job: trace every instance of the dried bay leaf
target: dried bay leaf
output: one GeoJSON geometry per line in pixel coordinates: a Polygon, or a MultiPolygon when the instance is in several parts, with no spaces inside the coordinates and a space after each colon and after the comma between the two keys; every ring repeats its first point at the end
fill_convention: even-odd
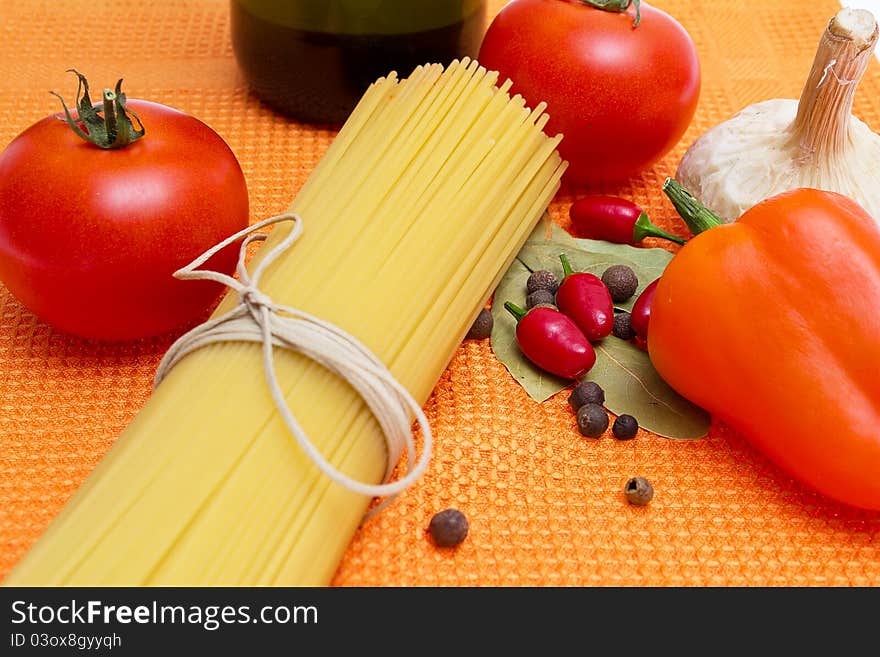
{"type": "Polygon", "coordinates": [[[625,341],[610,336],[595,345],[597,362],[584,379],[598,383],[605,391],[605,406],[617,415],[626,413],[635,417],[643,428],[664,437],[676,439],[693,439],[707,435],[710,423],[710,415],[675,392],[656,372],[646,352],[625,341]]]}
{"type": "Polygon", "coordinates": [[[638,263],[643,268],[656,270],[657,278],[663,272],[669,262],[675,255],[671,252],[662,248],[635,247],[628,245],[617,244],[601,240],[577,239],[573,238],[573,242],[581,249],[595,253],[602,253],[615,256],[638,263]]]}
{"type": "MultiPolygon", "coordinates": [[[[570,382],[540,370],[524,357],[516,341],[516,320],[502,307],[506,300],[525,308],[526,282],[532,271],[546,268],[561,277],[563,270],[558,256],[564,252],[575,270],[589,272],[599,276],[611,265],[624,264],[631,267],[639,278],[639,288],[633,298],[617,307],[630,309],[641,290],[661,275],[673,254],[663,249],[648,249],[593,240],[575,239],[545,215],[523,247],[496,289],[492,309],[494,321],[491,343],[494,353],[532,399],[540,403],[569,386],[570,382]]],[[[655,370],[646,352],[625,341],[610,336],[596,345],[597,363],[584,379],[597,382],[606,391],[606,406],[616,414],[626,413],[635,416],[642,427],[659,435],[675,439],[691,439],[706,435],[709,427],[709,415],[679,395],[666,384],[655,370]]]]}

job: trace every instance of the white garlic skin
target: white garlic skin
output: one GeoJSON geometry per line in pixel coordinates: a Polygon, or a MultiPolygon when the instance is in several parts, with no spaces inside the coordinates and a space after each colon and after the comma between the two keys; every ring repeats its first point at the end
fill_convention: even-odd
{"type": "Polygon", "coordinates": [[[688,149],[679,166],[676,176],[682,185],[726,222],[733,222],[747,210],[766,198],[785,191],[803,187],[839,192],[855,200],[880,223],[880,137],[858,118],[850,116],[847,150],[839,155],[811,157],[811,153],[803,153],[792,128],[798,109],[798,101],[793,99],[772,99],[749,106],[728,120],[707,131],[688,149]]]}

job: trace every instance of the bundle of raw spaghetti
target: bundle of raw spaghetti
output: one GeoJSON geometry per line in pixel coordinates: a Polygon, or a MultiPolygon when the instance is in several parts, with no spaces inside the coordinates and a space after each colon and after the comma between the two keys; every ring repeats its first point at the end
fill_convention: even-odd
{"type": "MultiPolygon", "coordinates": [[[[564,165],[555,150],[558,140],[543,135],[543,106],[530,111],[520,97],[509,98],[508,85],[495,86],[497,76],[466,60],[444,69],[438,65],[417,68],[408,79],[382,78],[369,89],[291,206],[305,224],[301,239],[261,274],[260,291],[276,303],[300,309],[346,330],[367,346],[420,404],[424,403],[475,317],[558,188],[564,165]]],[[[201,347],[183,357],[170,371],[145,406],[68,505],[6,581],[5,585],[291,585],[328,583],[371,500],[330,480],[294,441],[267,388],[260,344],[228,342],[201,347]]],[[[388,456],[381,427],[362,398],[344,380],[305,356],[276,348],[274,358],[279,390],[303,430],[332,465],[357,480],[380,483],[387,475],[388,456]]],[[[290,226],[279,225],[254,259],[257,263],[290,232],[290,226]]],[[[240,298],[230,293],[214,317],[232,309],[240,298]]]]}

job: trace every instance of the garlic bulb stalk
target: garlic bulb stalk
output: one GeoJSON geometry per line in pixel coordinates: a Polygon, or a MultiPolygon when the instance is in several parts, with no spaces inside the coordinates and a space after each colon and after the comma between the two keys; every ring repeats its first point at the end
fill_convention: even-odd
{"type": "Polygon", "coordinates": [[[872,14],[864,10],[844,9],[831,20],[822,36],[811,71],[799,101],[788,99],[767,100],[748,107],[704,134],[688,149],[679,166],[676,178],[708,207],[712,207],[724,221],[731,222],[755,204],[778,193],[802,187],[808,187],[843,193],[858,202],[880,223],[880,137],[851,113],[856,88],[867,68],[878,39],[878,25],[872,14]]]}

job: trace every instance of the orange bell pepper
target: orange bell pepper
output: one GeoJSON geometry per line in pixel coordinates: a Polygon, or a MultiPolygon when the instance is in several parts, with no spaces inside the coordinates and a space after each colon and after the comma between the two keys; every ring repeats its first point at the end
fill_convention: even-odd
{"type": "Polygon", "coordinates": [[[657,371],[674,389],[741,433],[750,443],[791,475],[833,499],[862,508],[880,510],[880,231],[871,216],[851,199],[835,193],[801,189],[775,196],[747,211],[735,224],[723,225],[674,181],[668,181],[664,189],[696,235],[672,260],[657,286],[651,310],[648,349],[657,371]]]}

